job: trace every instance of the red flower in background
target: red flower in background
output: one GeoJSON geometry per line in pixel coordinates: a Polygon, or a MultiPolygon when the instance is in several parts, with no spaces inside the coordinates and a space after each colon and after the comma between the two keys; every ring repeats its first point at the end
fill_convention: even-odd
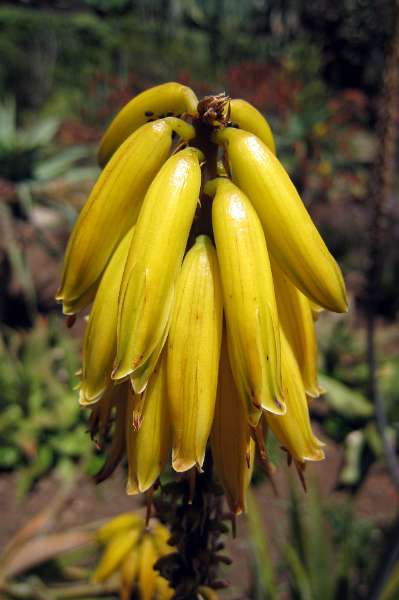
{"type": "Polygon", "coordinates": [[[292,73],[288,73],[286,69],[281,65],[250,62],[244,62],[230,67],[227,73],[226,86],[231,96],[243,98],[253,104],[261,111],[275,114],[283,119],[289,113],[296,109],[298,94],[302,87],[302,85],[299,81],[294,79],[292,73]]]}

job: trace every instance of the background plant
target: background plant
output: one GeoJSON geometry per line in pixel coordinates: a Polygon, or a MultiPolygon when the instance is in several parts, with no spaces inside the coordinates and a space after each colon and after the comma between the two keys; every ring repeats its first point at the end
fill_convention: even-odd
{"type": "MultiPolygon", "coordinates": [[[[5,329],[0,341],[0,402],[2,407],[0,421],[0,470],[18,470],[18,494],[26,494],[37,479],[54,469],[59,476],[70,477],[76,464],[81,464],[94,459],[91,446],[87,444],[87,425],[81,412],[73,389],[76,384],[75,373],[78,365],[76,344],[62,333],[62,326],[59,320],[52,318],[48,323],[41,318],[30,332],[17,332],[5,329]]],[[[98,466],[100,458],[92,467],[98,466]]]]}

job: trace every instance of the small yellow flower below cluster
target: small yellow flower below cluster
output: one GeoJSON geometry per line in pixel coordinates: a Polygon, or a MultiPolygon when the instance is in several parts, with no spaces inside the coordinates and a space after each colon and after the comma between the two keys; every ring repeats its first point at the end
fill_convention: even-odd
{"type": "Polygon", "coordinates": [[[107,523],[97,531],[97,541],[105,547],[93,576],[93,581],[102,582],[112,578],[118,577],[120,582],[120,600],[130,600],[133,592],[138,592],[141,600],[169,600],[173,595],[173,591],[169,586],[167,580],[160,576],[153,568],[158,559],[167,554],[173,553],[173,548],[167,544],[169,534],[167,529],[159,523],[151,524],[146,526],[143,518],[134,512],[121,514],[107,523]]]}

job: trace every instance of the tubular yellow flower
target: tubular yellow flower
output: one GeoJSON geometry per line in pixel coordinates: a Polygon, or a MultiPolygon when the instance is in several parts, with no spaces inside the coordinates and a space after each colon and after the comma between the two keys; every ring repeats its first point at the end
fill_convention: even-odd
{"type": "Polygon", "coordinates": [[[124,558],[120,572],[121,576],[120,591],[120,600],[131,600],[133,590],[138,572],[140,561],[139,553],[136,547],[124,558]]]}
{"type": "Polygon", "coordinates": [[[156,589],[158,576],[153,567],[157,559],[157,556],[152,538],[150,535],[145,534],[141,546],[139,571],[138,574],[138,583],[140,591],[140,596],[141,600],[152,600],[154,594],[156,589]]]}
{"type": "Polygon", "coordinates": [[[105,548],[93,576],[93,581],[105,581],[119,572],[120,582],[119,596],[121,600],[130,600],[133,589],[138,593],[141,599],[145,598],[150,599],[169,600],[173,594],[168,582],[155,571],[153,567],[157,559],[173,552],[174,548],[166,543],[169,536],[167,529],[158,522],[146,524],[143,518],[136,513],[125,513],[114,518],[101,528],[97,533],[97,539],[105,548]],[[165,541],[161,548],[158,542],[161,537],[165,541]]]}
{"type": "Polygon", "coordinates": [[[234,124],[238,124],[239,128],[247,131],[255,135],[275,154],[276,152],[276,147],[272,131],[267,121],[261,113],[249,103],[241,99],[232,99],[230,103],[230,116],[231,120],[234,124]]]}
{"type": "MultiPolygon", "coordinates": [[[[98,288],[100,276],[87,290],[83,292],[81,296],[73,299],[66,297],[62,299],[63,309],[63,314],[68,316],[77,314],[84,310],[88,306],[92,303],[95,297],[98,288]]],[[[57,295],[57,301],[61,301],[60,295],[57,295]]]]}
{"type": "Polygon", "coordinates": [[[133,418],[134,406],[137,400],[131,391],[129,395],[126,426],[126,438],[128,465],[128,471],[127,494],[134,494],[143,492],[150,488],[159,476],[167,460],[170,450],[170,426],[168,410],[166,374],[166,359],[164,353],[160,359],[150,379],[143,398],[143,407],[141,415],[141,423],[138,430],[134,426],[133,418]]]}
{"type": "Polygon", "coordinates": [[[95,299],[86,328],[83,346],[82,377],[80,388],[80,401],[81,405],[95,402],[100,398],[111,381],[111,374],[116,353],[116,332],[118,308],[118,296],[125,264],[133,234],[133,228],[122,240],[112,256],[101,279],[95,299]]]}
{"type": "Polygon", "coordinates": [[[107,544],[116,534],[122,531],[137,528],[143,528],[143,518],[136,513],[130,512],[126,512],[118,515],[97,530],[96,535],[97,539],[103,544],[107,544]]]}
{"type": "Polygon", "coordinates": [[[217,142],[225,146],[234,181],[249,198],[256,210],[262,223],[270,251],[286,274],[301,291],[312,300],[324,308],[337,312],[345,312],[347,308],[345,289],[341,271],[322,240],[288,175],[278,160],[262,141],[250,133],[232,128],[227,128],[217,132],[215,138],[217,142]]]}
{"type": "Polygon", "coordinates": [[[217,474],[225,490],[230,509],[233,513],[238,514],[246,510],[246,494],[253,470],[255,445],[249,431],[247,411],[239,396],[233,377],[228,356],[227,344],[224,335],[220,360],[217,399],[211,437],[211,450],[217,474]]]}
{"type": "Polygon", "coordinates": [[[170,317],[165,329],[163,337],[161,338],[154,351],[146,362],[143,367],[134,371],[130,376],[130,381],[133,389],[136,394],[144,392],[150,377],[158,361],[168,335],[170,322],[170,317]]]}
{"type": "Polygon", "coordinates": [[[173,305],[175,281],[180,267],[199,196],[201,174],[198,151],[188,147],[169,158],[152,183],[145,198],[136,226],[121,285],[118,322],[116,365],[113,374],[113,379],[121,379],[127,376],[144,370],[154,351],[159,350],[159,345],[165,334],[173,305]]]}
{"type": "Polygon", "coordinates": [[[186,112],[195,114],[197,110],[198,99],[190,88],[179,83],[169,82],[149,89],[136,96],[127,104],[121,110],[115,117],[106,131],[101,141],[98,156],[99,166],[104,166],[116,150],[124,141],[131,134],[147,122],[171,115],[178,116],[186,112]]]}
{"type": "Polygon", "coordinates": [[[157,581],[156,590],[156,598],[160,600],[170,600],[174,596],[174,592],[170,587],[166,579],[162,578],[163,577],[158,577],[157,581]]]}
{"type": "Polygon", "coordinates": [[[168,530],[164,526],[160,524],[156,524],[153,528],[153,538],[156,549],[157,548],[158,552],[161,556],[170,552],[172,547],[168,544],[169,537],[170,539],[170,534],[168,530]]]}
{"type": "Polygon", "coordinates": [[[309,300],[310,307],[312,312],[313,320],[316,321],[317,321],[321,313],[324,309],[318,305],[313,302],[309,300]]]}
{"type": "Polygon", "coordinates": [[[137,543],[140,533],[138,529],[134,528],[129,530],[119,531],[114,535],[108,544],[104,553],[99,563],[93,576],[93,581],[98,582],[106,580],[121,564],[137,543]]]}
{"type": "Polygon", "coordinates": [[[290,344],[301,372],[303,382],[306,394],[312,397],[320,396],[320,389],[317,380],[317,344],[313,316],[309,300],[295,287],[278,266],[275,260],[271,256],[271,263],[280,323],[290,344]]]}
{"type": "Polygon", "coordinates": [[[201,468],[203,464],[207,442],[212,424],[216,397],[222,326],[222,298],[216,253],[210,240],[205,236],[199,236],[194,245],[186,255],[177,284],[175,305],[168,339],[167,360],[168,393],[173,434],[172,445],[172,464],[175,471],[185,471],[194,466],[201,468]]]}
{"type": "MultiPolygon", "coordinates": [[[[78,218],[69,241],[65,257],[61,286],[56,298],[64,303],[65,315],[84,307],[83,296],[88,304],[91,298],[90,290],[94,289],[109,259],[119,242],[135,223],[145,194],[150,183],[166,159],[171,148],[172,134],[180,120],[169,118],[144,125],[125,141],[101,174],[78,218]]],[[[188,136],[194,131],[187,123],[182,123],[185,128],[189,127],[188,136]]]]}
{"type": "Polygon", "coordinates": [[[278,317],[269,258],[264,235],[260,222],[248,199],[236,186],[226,179],[220,178],[209,183],[206,188],[206,193],[215,194],[212,211],[212,221],[221,275],[232,368],[237,387],[248,407],[249,417],[252,425],[256,425],[260,417],[260,408],[279,414],[284,413],[285,409],[281,386],[280,342],[279,338],[278,317]]]}
{"type": "Polygon", "coordinates": [[[287,414],[280,416],[276,416],[269,413],[264,414],[272,431],[281,444],[297,462],[302,463],[306,461],[318,461],[324,459],[324,453],[321,448],[321,443],[314,435],[311,428],[308,405],[301,375],[292,350],[282,329],[281,333],[282,355],[282,371],[284,391],[286,396],[287,408],[287,414]]]}

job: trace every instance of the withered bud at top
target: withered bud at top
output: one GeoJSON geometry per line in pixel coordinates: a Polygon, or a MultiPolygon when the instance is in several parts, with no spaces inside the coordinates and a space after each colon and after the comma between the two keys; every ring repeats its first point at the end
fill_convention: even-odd
{"type": "Polygon", "coordinates": [[[230,115],[229,102],[230,104],[230,97],[223,93],[216,95],[205,96],[198,104],[197,109],[201,120],[205,123],[212,126],[224,125],[229,121],[230,115]]]}

